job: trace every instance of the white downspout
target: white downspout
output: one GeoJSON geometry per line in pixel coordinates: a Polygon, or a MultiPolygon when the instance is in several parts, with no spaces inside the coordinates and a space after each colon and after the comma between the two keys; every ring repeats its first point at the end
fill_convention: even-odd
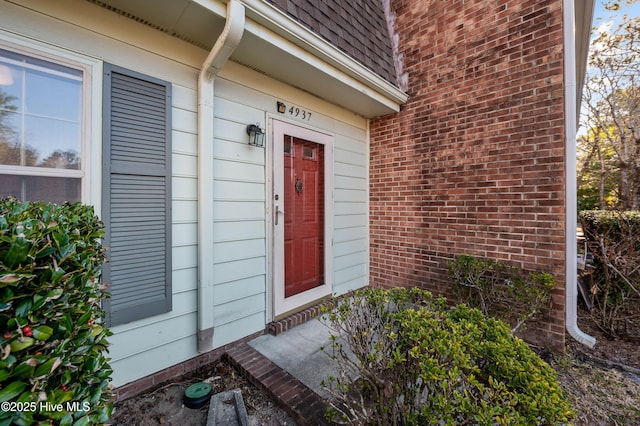
{"type": "Polygon", "coordinates": [[[198,305],[197,350],[201,353],[213,350],[214,317],[213,310],[214,301],[213,288],[213,206],[212,202],[213,194],[213,151],[214,133],[213,129],[214,107],[214,82],[217,75],[240,42],[245,26],[245,7],[237,0],[230,0],[227,4],[227,13],[225,25],[223,30],[203,64],[198,79],[198,305]]]}
{"type": "Polygon", "coordinates": [[[593,347],[596,342],[595,338],[585,333],[578,328],[577,321],[577,299],[578,295],[577,284],[577,198],[576,165],[577,109],[576,101],[577,91],[575,36],[575,9],[574,0],[564,0],[563,8],[564,12],[564,34],[565,112],[565,167],[566,171],[565,180],[565,210],[566,214],[565,223],[566,269],[565,276],[566,288],[565,292],[566,314],[566,328],[570,335],[579,342],[589,347],[593,347]]]}

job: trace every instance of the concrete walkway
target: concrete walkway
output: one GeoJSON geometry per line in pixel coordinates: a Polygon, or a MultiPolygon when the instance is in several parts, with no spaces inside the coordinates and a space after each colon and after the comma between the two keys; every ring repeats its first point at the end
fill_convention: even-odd
{"type": "Polygon", "coordinates": [[[319,320],[314,318],[276,336],[267,334],[258,337],[247,344],[297,379],[323,398],[328,398],[328,392],[322,387],[322,382],[327,380],[328,376],[337,374],[334,361],[330,357],[330,329],[319,320]],[[328,353],[321,349],[326,348],[328,353]]]}
{"type": "Polygon", "coordinates": [[[324,417],[328,408],[327,393],[321,384],[330,375],[335,374],[335,367],[329,356],[321,348],[330,348],[329,329],[316,318],[312,318],[277,335],[265,334],[246,342],[236,343],[227,348],[223,357],[239,370],[253,384],[263,389],[284,409],[289,413],[299,426],[326,426],[331,424],[324,417]]]}

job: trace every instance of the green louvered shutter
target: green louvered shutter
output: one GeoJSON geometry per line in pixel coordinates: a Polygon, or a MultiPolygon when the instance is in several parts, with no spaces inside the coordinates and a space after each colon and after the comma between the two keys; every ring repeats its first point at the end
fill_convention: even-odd
{"type": "Polygon", "coordinates": [[[105,243],[108,248],[108,261],[103,270],[103,281],[110,285],[111,298],[106,300],[109,325],[116,325],[171,311],[171,84],[105,63],[104,71],[103,176],[103,217],[106,229],[105,243]]]}

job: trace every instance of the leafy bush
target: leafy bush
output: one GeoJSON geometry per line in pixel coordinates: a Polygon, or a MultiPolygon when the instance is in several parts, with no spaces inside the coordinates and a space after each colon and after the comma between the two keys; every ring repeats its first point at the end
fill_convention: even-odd
{"type": "Polygon", "coordinates": [[[105,423],[111,415],[110,393],[109,386],[111,369],[105,356],[108,344],[106,339],[111,333],[102,323],[105,316],[100,304],[105,294],[99,283],[101,265],[105,257],[99,240],[103,233],[102,225],[95,216],[91,207],[75,204],[60,205],[22,202],[10,198],[0,200],[0,335],[0,400],[3,404],[0,413],[0,425],[17,424],[48,423],[81,425],[105,423]]]}
{"type": "Polygon", "coordinates": [[[587,240],[588,247],[592,254],[594,266],[592,292],[593,305],[596,309],[594,315],[599,326],[612,337],[629,332],[626,327],[625,314],[631,303],[638,303],[640,299],[640,211],[582,211],[579,216],[584,235],[587,240]]]}
{"type": "Polygon", "coordinates": [[[335,399],[328,415],[332,421],[359,424],[393,425],[398,424],[473,425],[552,425],[570,422],[575,414],[562,392],[554,371],[521,340],[512,336],[508,325],[496,319],[486,317],[478,310],[461,305],[449,310],[443,298],[433,298],[430,293],[417,289],[369,289],[357,290],[351,297],[338,300],[323,318],[335,330],[330,348],[325,349],[337,362],[338,374],[329,378],[325,384],[335,399]]]}
{"type": "Polygon", "coordinates": [[[513,333],[525,325],[527,320],[535,317],[541,312],[542,308],[550,306],[551,300],[551,292],[555,285],[555,279],[551,274],[543,272],[531,272],[527,273],[519,267],[511,266],[496,260],[479,258],[466,254],[458,257],[447,266],[453,281],[453,293],[459,303],[466,303],[481,310],[484,314],[496,317],[511,324],[513,333]]]}

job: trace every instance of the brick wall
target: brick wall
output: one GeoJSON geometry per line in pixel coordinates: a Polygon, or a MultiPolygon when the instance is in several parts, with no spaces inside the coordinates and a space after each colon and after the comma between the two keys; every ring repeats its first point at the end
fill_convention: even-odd
{"type": "Polygon", "coordinates": [[[391,5],[397,15],[396,30],[400,36],[400,53],[404,54],[405,70],[409,76],[409,100],[400,113],[374,120],[371,124],[370,192],[371,212],[371,284],[382,286],[406,285],[423,287],[437,293],[448,294],[450,286],[445,265],[455,256],[464,253],[507,261],[530,270],[553,272],[558,285],[553,295],[553,308],[536,327],[529,339],[558,348],[564,346],[564,213],[564,110],[562,1],[484,0],[393,0],[391,5]]]}

